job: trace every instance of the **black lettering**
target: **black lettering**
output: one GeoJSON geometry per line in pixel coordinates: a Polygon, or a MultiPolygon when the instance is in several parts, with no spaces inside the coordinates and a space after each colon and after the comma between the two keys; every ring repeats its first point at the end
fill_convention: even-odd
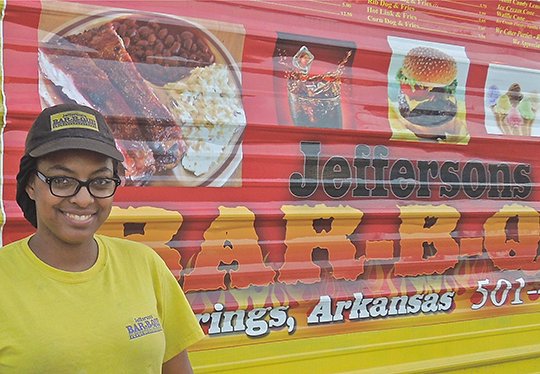
{"type": "Polygon", "coordinates": [[[323,188],[327,195],[333,198],[341,198],[347,193],[351,185],[351,169],[347,160],[343,157],[334,156],[325,163],[322,174],[323,182],[323,188]]]}
{"type": "Polygon", "coordinates": [[[389,193],[385,186],[385,170],[389,164],[388,158],[389,152],[388,148],[384,146],[379,145],[375,147],[374,152],[373,166],[375,169],[375,187],[372,191],[372,196],[381,197],[388,197],[389,193]]]}
{"type": "Polygon", "coordinates": [[[304,155],[304,175],[298,172],[291,173],[289,184],[289,189],[292,195],[301,198],[306,198],[312,195],[318,187],[319,156],[321,148],[321,144],[318,142],[301,142],[300,145],[301,150],[304,155]]]}
{"type": "Polygon", "coordinates": [[[440,188],[439,193],[440,197],[445,197],[452,198],[459,194],[461,188],[459,176],[457,173],[459,166],[459,162],[447,161],[442,164],[440,171],[440,177],[443,184],[440,188]]]}
{"type": "Polygon", "coordinates": [[[518,164],[514,170],[514,182],[518,185],[512,188],[513,196],[517,198],[524,199],[528,197],[531,194],[533,185],[530,178],[531,166],[530,164],[518,164]]]}
{"type": "Polygon", "coordinates": [[[511,179],[510,168],[508,164],[502,163],[497,164],[489,164],[488,167],[490,178],[490,184],[488,194],[488,198],[510,198],[512,194],[510,186],[511,186],[511,179]]]}
{"type": "Polygon", "coordinates": [[[370,192],[370,191],[367,187],[367,178],[366,169],[370,164],[370,160],[371,150],[369,146],[365,145],[357,145],[355,151],[354,167],[356,168],[356,176],[355,180],[356,186],[352,192],[352,197],[368,197],[370,192]]]}
{"type": "Polygon", "coordinates": [[[465,165],[462,171],[462,182],[464,189],[465,194],[469,197],[474,199],[480,197],[485,191],[487,187],[486,182],[487,181],[486,170],[483,164],[479,162],[475,161],[468,161],[465,165]]]}
{"type": "Polygon", "coordinates": [[[418,161],[419,177],[419,188],[417,192],[417,197],[431,197],[430,182],[438,177],[439,169],[438,163],[435,161],[418,161]]]}
{"type": "Polygon", "coordinates": [[[414,167],[409,160],[399,159],[392,165],[390,173],[391,186],[392,192],[396,197],[401,198],[406,198],[411,195],[414,190],[416,184],[415,177],[414,167]]]}

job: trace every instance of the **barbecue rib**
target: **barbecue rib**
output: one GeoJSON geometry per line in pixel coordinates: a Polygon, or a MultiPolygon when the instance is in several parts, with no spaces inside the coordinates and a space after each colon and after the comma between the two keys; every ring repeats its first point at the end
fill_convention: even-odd
{"type": "MultiPolygon", "coordinates": [[[[105,116],[119,147],[125,158],[124,164],[126,183],[138,185],[146,183],[156,170],[154,157],[143,136],[132,111],[127,104],[123,97],[111,83],[107,75],[98,67],[81,46],[73,44],[62,38],[58,38],[40,46],[38,58],[43,76],[60,89],[67,98],[81,104],[89,106],[99,111],[105,116]]],[[[60,102],[48,102],[49,106],[60,102]]],[[[46,94],[41,97],[51,97],[46,94]]]]}
{"type": "Polygon", "coordinates": [[[95,61],[96,65],[106,73],[112,83],[122,94],[138,120],[145,138],[153,152],[159,170],[173,169],[179,162],[184,151],[185,147],[181,134],[180,128],[169,111],[159,100],[142,76],[141,76],[124,46],[121,38],[115,31],[111,22],[97,28],[91,29],[75,35],[66,36],[69,41],[87,48],[88,55],[95,61]]]}

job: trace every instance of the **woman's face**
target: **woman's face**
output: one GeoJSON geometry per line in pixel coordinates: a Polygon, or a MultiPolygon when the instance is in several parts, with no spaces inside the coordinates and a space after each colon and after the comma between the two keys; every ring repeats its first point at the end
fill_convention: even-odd
{"type": "MultiPolygon", "coordinates": [[[[93,235],[107,218],[111,210],[113,198],[94,198],[85,187],[81,188],[77,194],[71,197],[57,197],[51,194],[49,185],[34,175],[30,180],[26,190],[30,198],[35,201],[37,214],[37,225],[36,238],[61,244],[77,245],[91,243],[93,239],[93,235]]],[[[86,181],[93,178],[104,177],[113,178],[113,163],[112,159],[98,153],[82,150],[65,150],[52,153],[37,159],[37,170],[47,177],[57,177],[62,176],[75,178],[81,181],[86,181]]]]}

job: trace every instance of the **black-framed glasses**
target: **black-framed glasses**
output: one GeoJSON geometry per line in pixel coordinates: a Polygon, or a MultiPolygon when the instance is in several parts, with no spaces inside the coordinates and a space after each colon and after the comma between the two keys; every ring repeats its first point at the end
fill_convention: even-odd
{"type": "Polygon", "coordinates": [[[93,178],[86,181],[81,181],[75,178],[63,176],[48,177],[36,170],[36,174],[40,180],[48,184],[51,194],[57,197],[65,198],[74,196],[79,192],[82,187],[86,187],[90,195],[96,198],[107,198],[113,196],[117,188],[121,183],[120,179],[103,177],[93,178]]]}

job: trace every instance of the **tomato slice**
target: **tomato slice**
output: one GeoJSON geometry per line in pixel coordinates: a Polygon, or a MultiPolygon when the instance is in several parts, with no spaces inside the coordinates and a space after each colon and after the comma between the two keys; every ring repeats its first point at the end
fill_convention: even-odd
{"type": "Polygon", "coordinates": [[[401,84],[401,91],[410,99],[420,101],[428,98],[429,97],[429,93],[427,89],[423,88],[422,86],[416,85],[412,87],[408,84],[401,84]]]}

